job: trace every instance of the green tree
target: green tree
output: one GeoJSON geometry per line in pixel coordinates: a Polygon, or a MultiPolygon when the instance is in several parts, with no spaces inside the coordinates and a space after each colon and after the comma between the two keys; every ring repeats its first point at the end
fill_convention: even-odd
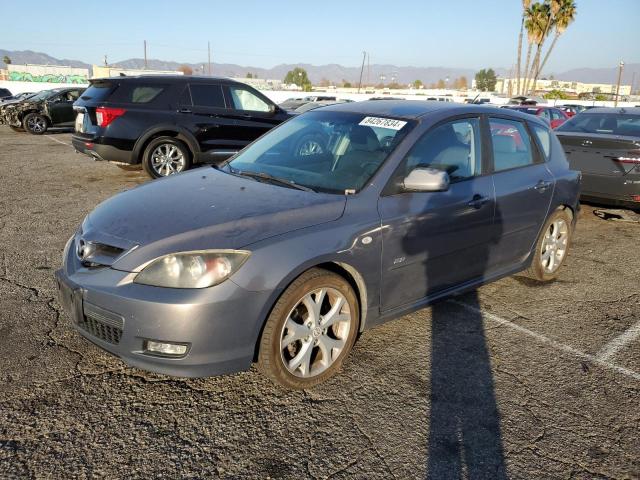
{"type": "Polygon", "coordinates": [[[247,73],[246,76],[246,78],[250,79],[254,78],[252,73],[247,73]]]}
{"type": "Polygon", "coordinates": [[[489,68],[490,69],[483,69],[476,73],[475,77],[476,85],[476,89],[483,91],[494,91],[497,82],[497,78],[495,73],[493,69],[489,68]]]}
{"type": "Polygon", "coordinates": [[[342,81],[342,87],[345,88],[352,88],[352,84],[348,81],[344,79],[342,81]]]}
{"type": "Polygon", "coordinates": [[[3,58],[3,64],[4,62],[7,66],[8,65],[12,63],[10,57],[5,55],[3,58]]]}
{"type": "Polygon", "coordinates": [[[418,89],[422,87],[423,86],[423,82],[420,80],[418,79],[413,82],[413,88],[418,89]]]}
{"type": "Polygon", "coordinates": [[[308,75],[305,69],[297,67],[287,73],[284,79],[284,84],[294,84],[300,87],[305,91],[311,91],[311,83],[308,77],[308,75]]]}
{"type": "Polygon", "coordinates": [[[446,84],[444,80],[440,78],[436,84],[436,88],[439,89],[444,89],[446,86],[446,84]]]}
{"type": "Polygon", "coordinates": [[[546,99],[559,99],[563,100],[569,98],[567,94],[564,92],[560,90],[555,89],[553,90],[544,95],[545,100],[546,99]]]}

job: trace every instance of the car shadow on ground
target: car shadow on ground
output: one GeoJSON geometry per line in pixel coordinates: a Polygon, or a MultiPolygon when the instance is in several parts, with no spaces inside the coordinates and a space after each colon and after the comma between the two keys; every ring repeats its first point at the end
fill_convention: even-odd
{"type": "MultiPolygon", "coordinates": [[[[503,448],[500,414],[496,399],[489,351],[486,341],[481,303],[476,289],[452,301],[438,301],[431,306],[431,353],[429,429],[427,452],[426,478],[435,480],[465,478],[484,479],[508,479],[503,448]]],[[[501,211],[493,201],[479,208],[493,208],[491,223],[478,223],[478,237],[489,239],[473,245],[472,265],[466,264],[460,252],[448,251],[445,258],[439,256],[445,251],[438,246],[440,252],[426,251],[423,243],[409,240],[428,233],[429,225],[414,222],[405,238],[403,249],[407,259],[424,258],[424,279],[413,279],[426,287],[426,296],[437,292],[429,287],[437,277],[447,274],[452,278],[464,278],[464,271],[480,272],[485,278],[494,266],[491,258],[496,251],[503,232],[501,211]],[[489,227],[489,235],[484,237],[481,231],[489,227]],[[444,272],[443,265],[449,265],[444,272]]],[[[446,223],[452,235],[456,236],[456,217],[463,221],[474,212],[465,205],[449,209],[429,209],[431,225],[443,225],[437,216],[444,216],[451,220],[446,223]]]]}

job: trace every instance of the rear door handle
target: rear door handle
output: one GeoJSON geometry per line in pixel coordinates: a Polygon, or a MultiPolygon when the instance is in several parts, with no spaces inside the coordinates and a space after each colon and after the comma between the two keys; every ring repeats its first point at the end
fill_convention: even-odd
{"type": "Polygon", "coordinates": [[[489,202],[490,199],[488,197],[484,197],[478,194],[477,194],[473,196],[472,200],[467,203],[468,206],[471,207],[478,209],[482,207],[485,203],[489,202]]]}
{"type": "Polygon", "coordinates": [[[183,108],[184,109],[179,109],[178,112],[181,113],[192,113],[192,110],[191,109],[183,108]]]}
{"type": "Polygon", "coordinates": [[[542,193],[546,191],[551,185],[551,181],[546,181],[540,180],[534,187],[538,192],[542,193]]]}

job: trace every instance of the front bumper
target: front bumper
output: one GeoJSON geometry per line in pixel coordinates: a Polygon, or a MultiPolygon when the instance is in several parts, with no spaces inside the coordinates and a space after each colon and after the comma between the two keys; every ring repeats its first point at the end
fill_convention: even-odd
{"type": "Polygon", "coordinates": [[[90,269],[80,268],[71,274],[66,267],[56,272],[60,302],[70,318],[74,327],[81,335],[101,348],[123,360],[128,365],[155,372],[179,377],[202,377],[242,371],[250,367],[269,295],[269,292],[248,292],[229,280],[217,286],[201,290],[171,289],[136,284],[132,282],[134,274],[114,270],[110,268],[90,269]],[[153,355],[145,351],[146,340],[188,344],[188,352],[182,358],[153,355]]]}

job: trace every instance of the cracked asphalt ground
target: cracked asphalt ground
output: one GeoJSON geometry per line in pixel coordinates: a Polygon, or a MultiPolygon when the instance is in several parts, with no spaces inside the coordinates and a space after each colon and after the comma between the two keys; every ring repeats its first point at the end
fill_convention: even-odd
{"type": "Polygon", "coordinates": [[[254,370],[232,376],[188,380],[165,377],[130,368],[74,334],[57,301],[53,273],[60,265],[63,245],[84,217],[97,203],[123,189],[148,180],[141,172],[129,172],[73,154],[68,133],[37,137],[0,128],[0,478],[15,478],[348,478],[640,478],[640,256],[638,252],[640,224],[605,221],[593,216],[591,206],[583,208],[572,248],[559,281],[542,287],[521,277],[511,277],[363,333],[340,375],[312,391],[292,392],[275,387],[254,370]]]}

